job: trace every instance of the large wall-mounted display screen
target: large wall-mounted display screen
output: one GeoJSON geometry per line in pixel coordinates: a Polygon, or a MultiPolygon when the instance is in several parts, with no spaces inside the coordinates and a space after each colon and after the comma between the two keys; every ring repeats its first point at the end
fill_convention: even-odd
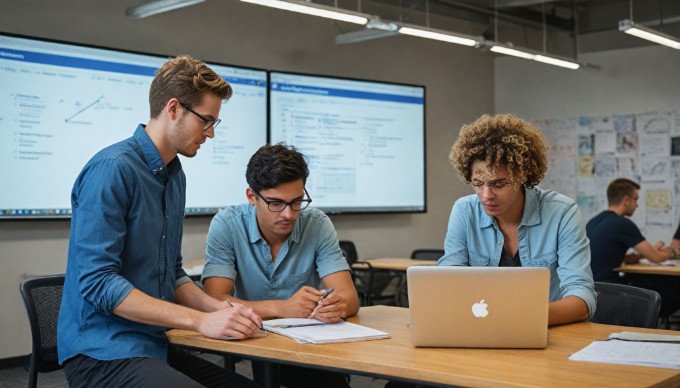
{"type": "Polygon", "coordinates": [[[418,86],[283,72],[270,72],[270,143],[284,142],[297,147],[308,159],[310,170],[307,189],[313,200],[312,205],[330,213],[393,212],[424,212],[426,208],[425,173],[425,87],[418,86]]]}
{"type": "MultiPolygon", "coordinates": [[[[149,120],[148,91],[156,70],[166,61],[167,57],[99,48],[0,34],[0,182],[0,219],[70,217],[70,192],[77,175],[88,160],[101,148],[131,136],[136,126],[149,120]]],[[[232,85],[235,95],[222,106],[220,117],[223,121],[216,129],[215,138],[206,142],[194,158],[181,158],[187,179],[186,215],[214,214],[221,207],[245,201],[245,168],[250,157],[267,139],[267,73],[263,70],[207,63],[212,68],[232,85]]]]}

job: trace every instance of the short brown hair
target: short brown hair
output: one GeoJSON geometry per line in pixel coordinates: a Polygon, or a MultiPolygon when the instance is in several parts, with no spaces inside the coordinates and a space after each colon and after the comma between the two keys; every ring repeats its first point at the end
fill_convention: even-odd
{"type": "Polygon", "coordinates": [[[449,159],[452,165],[466,183],[471,183],[472,165],[478,161],[483,161],[488,168],[507,167],[511,181],[530,188],[536,186],[543,178],[547,170],[547,146],[539,130],[527,122],[516,116],[510,114],[494,115],[483,115],[472,123],[461,128],[460,133],[450,152],[449,159]]]}
{"type": "Polygon", "coordinates": [[[284,143],[279,143],[272,145],[267,144],[258,149],[248,162],[246,173],[246,179],[250,188],[257,192],[266,189],[273,188],[281,184],[295,181],[302,179],[304,185],[309,175],[309,171],[306,159],[294,146],[289,146],[284,143]]]}
{"type": "Polygon", "coordinates": [[[204,93],[212,93],[218,96],[224,101],[232,96],[232,89],[230,85],[204,63],[184,54],[168,60],[157,72],[151,84],[149,95],[150,111],[151,118],[157,118],[168,101],[173,98],[177,98],[182,103],[192,107],[199,103],[204,93]]]}
{"type": "Polygon", "coordinates": [[[621,203],[626,196],[633,197],[634,191],[640,189],[640,185],[632,180],[624,178],[618,178],[611,182],[610,183],[607,188],[607,199],[609,205],[617,205],[621,203]]]}

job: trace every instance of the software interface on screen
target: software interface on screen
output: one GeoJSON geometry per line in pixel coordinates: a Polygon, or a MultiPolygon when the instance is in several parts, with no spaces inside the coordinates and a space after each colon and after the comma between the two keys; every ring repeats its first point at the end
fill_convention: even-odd
{"type": "Polygon", "coordinates": [[[416,212],[425,211],[424,105],[424,87],[418,86],[383,83],[276,72],[270,72],[270,143],[282,141],[295,146],[309,158],[310,174],[306,187],[313,200],[312,205],[329,212],[388,212],[393,211],[416,212]]]}
{"type": "MultiPolygon", "coordinates": [[[[155,72],[168,58],[79,46],[11,36],[0,35],[0,137],[0,169],[2,176],[0,188],[0,218],[67,217],[71,214],[70,191],[77,175],[88,160],[101,148],[131,136],[138,124],[147,122],[149,118],[148,92],[155,72]]],[[[245,167],[252,153],[266,141],[267,129],[267,73],[262,70],[208,64],[219,74],[231,83],[234,89],[234,96],[223,104],[220,115],[222,122],[215,130],[215,138],[206,142],[194,158],[181,158],[187,179],[186,214],[210,214],[224,206],[245,201],[245,167]]]]}

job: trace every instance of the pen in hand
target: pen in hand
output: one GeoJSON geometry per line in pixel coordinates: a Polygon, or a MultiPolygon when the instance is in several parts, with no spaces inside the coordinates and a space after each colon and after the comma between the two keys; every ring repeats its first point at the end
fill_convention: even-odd
{"type": "Polygon", "coordinates": [[[324,299],[334,291],[334,289],[332,286],[331,288],[327,290],[322,294],[321,299],[322,300],[324,299]]]}
{"type": "MultiPolygon", "coordinates": [[[[229,299],[225,299],[225,301],[230,305],[228,306],[235,307],[230,301],[229,299]]],[[[264,327],[262,326],[257,328],[261,331],[265,331],[264,327]]]]}

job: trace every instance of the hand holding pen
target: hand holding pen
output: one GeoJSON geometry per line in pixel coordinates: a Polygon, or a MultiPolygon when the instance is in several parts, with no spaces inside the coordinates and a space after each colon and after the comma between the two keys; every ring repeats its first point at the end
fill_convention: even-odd
{"type": "Polygon", "coordinates": [[[311,318],[315,318],[328,323],[333,323],[341,321],[346,315],[345,311],[346,309],[346,303],[342,295],[333,288],[324,291],[319,300],[316,306],[309,316],[311,318]]]}

